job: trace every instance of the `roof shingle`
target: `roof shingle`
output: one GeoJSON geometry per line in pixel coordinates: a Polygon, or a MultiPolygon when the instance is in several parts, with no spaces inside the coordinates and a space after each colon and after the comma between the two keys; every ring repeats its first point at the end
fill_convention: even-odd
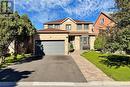
{"type": "Polygon", "coordinates": [[[49,29],[37,30],[37,33],[48,34],[55,34],[59,33],[62,34],[63,32],[63,34],[76,35],[86,35],[84,34],[91,35],[97,35],[94,33],[82,32],[78,32],[70,31],[70,32],[66,30],[57,29],[53,28],[47,28],[49,29]]]}
{"type": "MultiPolygon", "coordinates": [[[[65,19],[55,20],[57,21],[51,21],[43,24],[60,24],[66,20],[69,19],[70,19],[72,18],[63,18],[65,19]]],[[[87,24],[92,24],[92,22],[83,21],[79,20],[72,19],[73,21],[78,24],[82,23],[87,24]]]]}
{"type": "Polygon", "coordinates": [[[52,28],[46,28],[48,29],[38,30],[36,31],[39,33],[70,33],[66,30],[64,30],[52,28]]]}

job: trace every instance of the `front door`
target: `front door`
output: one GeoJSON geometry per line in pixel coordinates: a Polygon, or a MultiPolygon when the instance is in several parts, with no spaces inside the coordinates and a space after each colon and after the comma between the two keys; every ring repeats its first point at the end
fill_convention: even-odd
{"type": "Polygon", "coordinates": [[[80,40],[81,42],[81,50],[85,50],[89,49],[89,37],[87,36],[81,36],[80,40]]]}

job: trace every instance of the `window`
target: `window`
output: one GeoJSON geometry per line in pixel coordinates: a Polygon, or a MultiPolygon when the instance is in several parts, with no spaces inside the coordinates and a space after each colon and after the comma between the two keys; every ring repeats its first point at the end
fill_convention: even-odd
{"type": "Polygon", "coordinates": [[[92,27],[92,32],[94,32],[94,29],[92,27]]]}
{"type": "Polygon", "coordinates": [[[103,17],[100,21],[100,25],[101,23],[103,26],[104,22],[104,18],[103,17]]]}
{"type": "Polygon", "coordinates": [[[60,27],[59,23],[58,25],[57,23],[55,26],[56,29],[59,29],[60,27]]]}
{"type": "Polygon", "coordinates": [[[82,30],[82,24],[78,24],[77,26],[77,30],[82,30]]]}
{"type": "Polygon", "coordinates": [[[106,31],[106,32],[110,32],[110,26],[107,26],[106,31]]]}
{"type": "Polygon", "coordinates": [[[85,24],[84,27],[85,30],[88,30],[88,24],[85,24]]]}
{"type": "Polygon", "coordinates": [[[71,24],[66,24],[66,30],[71,30],[71,24]]]}
{"type": "Polygon", "coordinates": [[[53,28],[53,25],[51,24],[47,26],[49,27],[47,28],[53,28]]]}
{"type": "Polygon", "coordinates": [[[105,31],[103,29],[99,29],[99,33],[103,33],[105,31]]]}

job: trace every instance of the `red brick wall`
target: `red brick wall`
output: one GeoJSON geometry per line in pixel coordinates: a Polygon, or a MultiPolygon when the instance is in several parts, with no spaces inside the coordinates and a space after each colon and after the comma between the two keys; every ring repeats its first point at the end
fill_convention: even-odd
{"type": "Polygon", "coordinates": [[[104,30],[108,29],[107,28],[107,26],[113,26],[114,22],[108,17],[105,15],[101,13],[96,21],[94,25],[94,32],[98,34],[99,33],[99,29],[104,30]],[[100,22],[103,17],[104,19],[104,23],[102,25],[100,22]]]}

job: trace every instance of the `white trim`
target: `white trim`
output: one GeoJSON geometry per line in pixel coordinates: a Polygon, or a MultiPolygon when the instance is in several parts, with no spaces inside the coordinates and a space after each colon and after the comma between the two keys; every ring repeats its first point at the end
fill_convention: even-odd
{"type": "Polygon", "coordinates": [[[69,18],[65,18],[61,23],[62,24],[67,20],[69,19],[76,24],[76,23],[72,18],[68,17],[69,18]]]}

